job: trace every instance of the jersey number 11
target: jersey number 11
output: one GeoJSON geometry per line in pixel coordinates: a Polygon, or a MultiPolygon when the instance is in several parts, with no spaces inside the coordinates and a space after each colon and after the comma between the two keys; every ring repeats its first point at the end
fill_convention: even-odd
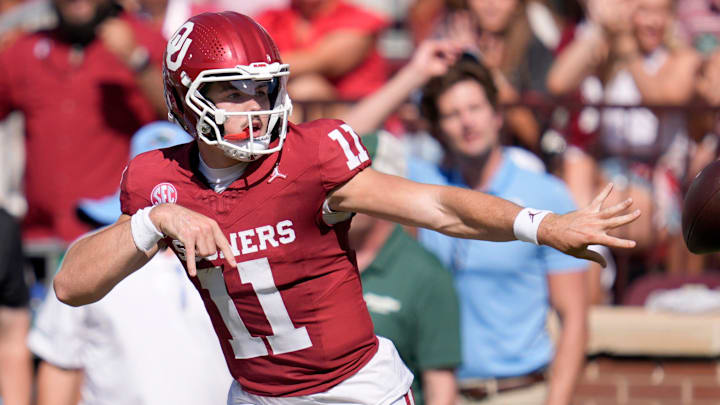
{"type": "MultiPolygon", "coordinates": [[[[305,327],[295,328],[293,324],[280,294],[275,285],[268,259],[262,258],[240,263],[236,266],[243,284],[251,283],[268,322],[272,328],[273,334],[265,337],[275,355],[292,352],[311,347],[312,343],[305,327]]],[[[212,268],[198,269],[198,278],[203,288],[209,291],[211,298],[218,309],[225,325],[233,338],[229,341],[236,359],[246,359],[270,355],[261,337],[256,337],[251,335],[242,320],[234,303],[228,294],[222,274],[222,267],[217,266],[212,268]]]]}

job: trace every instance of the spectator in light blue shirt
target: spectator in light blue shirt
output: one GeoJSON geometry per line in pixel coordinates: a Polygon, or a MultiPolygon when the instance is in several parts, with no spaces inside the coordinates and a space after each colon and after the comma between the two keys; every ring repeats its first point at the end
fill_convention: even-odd
{"type": "MultiPolygon", "coordinates": [[[[519,242],[498,243],[456,239],[421,228],[418,238],[453,271],[460,301],[463,362],[458,372],[463,403],[494,404],[569,404],[583,363],[587,331],[587,313],[585,277],[588,262],[565,255],[549,247],[519,242]],[[557,311],[563,326],[555,349],[546,329],[547,315],[552,307],[557,311]]],[[[455,186],[487,192],[522,205],[564,213],[575,209],[568,190],[562,182],[545,172],[541,162],[534,155],[520,149],[501,147],[499,133],[503,120],[497,110],[497,92],[490,72],[475,60],[464,58],[450,68],[446,74],[432,79],[423,89],[422,110],[445,149],[445,162],[439,166],[410,161],[409,178],[422,182],[455,186]]]]}

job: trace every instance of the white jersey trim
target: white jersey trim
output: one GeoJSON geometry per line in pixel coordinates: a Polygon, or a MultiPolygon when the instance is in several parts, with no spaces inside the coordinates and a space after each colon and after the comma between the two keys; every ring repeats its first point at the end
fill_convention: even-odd
{"type": "Polygon", "coordinates": [[[391,405],[409,391],[414,376],[402,361],[392,342],[385,338],[378,336],[379,344],[378,351],[369,362],[354,375],[328,390],[324,392],[309,395],[293,397],[268,397],[255,395],[245,392],[237,381],[233,381],[228,394],[227,405],[327,405],[338,404],[377,405],[391,405]]]}

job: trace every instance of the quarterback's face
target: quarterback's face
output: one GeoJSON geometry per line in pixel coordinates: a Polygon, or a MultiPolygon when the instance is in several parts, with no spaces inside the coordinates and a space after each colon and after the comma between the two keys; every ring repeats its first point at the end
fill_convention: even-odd
{"type": "MultiPolygon", "coordinates": [[[[204,95],[215,104],[216,108],[225,110],[227,112],[248,112],[270,110],[270,104],[267,83],[250,80],[228,82],[217,82],[210,84],[204,95]]],[[[267,114],[253,115],[250,121],[248,115],[229,115],[224,124],[225,134],[240,134],[248,131],[251,125],[255,138],[264,135],[267,130],[269,118],[267,114]]]]}
{"type": "Polygon", "coordinates": [[[502,119],[487,99],[483,88],[478,82],[469,79],[457,83],[440,95],[437,100],[437,106],[439,113],[439,126],[448,147],[454,153],[464,157],[472,158],[480,156],[499,143],[499,133],[502,123],[502,119]]]}

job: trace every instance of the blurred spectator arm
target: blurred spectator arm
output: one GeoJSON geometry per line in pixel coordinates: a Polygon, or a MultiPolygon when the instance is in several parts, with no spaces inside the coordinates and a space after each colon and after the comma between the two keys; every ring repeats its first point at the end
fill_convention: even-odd
{"type": "Polygon", "coordinates": [[[4,405],[30,405],[32,378],[32,366],[31,355],[26,343],[30,324],[29,301],[29,295],[24,276],[24,264],[20,228],[15,219],[6,212],[0,208],[0,396],[4,405]]]}
{"type": "Polygon", "coordinates": [[[91,334],[86,326],[88,308],[73,308],[61,303],[51,288],[36,313],[27,342],[29,348],[40,361],[38,365],[36,380],[36,387],[37,405],[77,405],[81,398],[81,388],[85,366],[83,351],[91,334]]]}
{"type": "Polygon", "coordinates": [[[410,29],[414,43],[418,44],[423,40],[431,35],[437,21],[443,13],[446,6],[446,0],[415,0],[411,2],[408,10],[407,23],[410,29]]]}
{"type": "Polygon", "coordinates": [[[359,31],[347,30],[339,30],[329,34],[312,47],[288,52],[283,54],[283,61],[291,66],[292,75],[297,76],[310,73],[318,73],[332,77],[338,77],[348,72],[360,64],[367,56],[375,44],[375,37],[359,31]]]}
{"type": "Polygon", "coordinates": [[[521,107],[516,107],[514,108],[508,108],[506,112],[506,118],[507,126],[515,135],[520,141],[525,148],[536,153],[540,152],[539,146],[540,130],[540,126],[531,110],[521,107]]]}
{"type": "Polygon", "coordinates": [[[137,41],[129,23],[119,18],[111,18],[104,22],[98,29],[99,35],[105,46],[136,75],[136,80],[140,88],[155,109],[158,116],[163,118],[167,116],[167,110],[165,102],[161,68],[151,62],[149,51],[137,41]]]}
{"type": "Polygon", "coordinates": [[[696,83],[696,90],[698,94],[704,101],[713,106],[720,106],[720,50],[716,50],[707,60],[703,66],[699,77],[696,83]]]}
{"type": "Polygon", "coordinates": [[[161,69],[151,64],[150,66],[137,73],[136,79],[140,87],[152,104],[158,116],[163,118],[167,117],[167,108],[165,103],[161,69]]]}
{"type": "Polygon", "coordinates": [[[70,369],[62,368],[45,361],[41,361],[38,369],[37,384],[37,405],[77,405],[81,399],[81,388],[83,380],[83,371],[80,369],[70,369]]]}
{"type": "Polygon", "coordinates": [[[421,375],[423,387],[425,403],[428,405],[455,405],[457,402],[457,387],[454,370],[450,369],[429,369],[423,371],[421,375]]]}
{"type": "Polygon", "coordinates": [[[651,73],[643,66],[644,61],[637,49],[634,39],[630,38],[624,38],[629,44],[621,45],[620,40],[614,41],[613,48],[624,48],[610,53],[618,56],[620,63],[625,62],[634,79],[637,86],[642,96],[643,103],[650,105],[682,105],[688,102],[695,93],[696,76],[699,69],[701,60],[698,54],[690,48],[681,48],[671,51],[673,56],[655,73],[651,73]]]}
{"type": "Polygon", "coordinates": [[[498,99],[500,103],[509,105],[504,111],[505,125],[521,142],[526,148],[536,153],[540,152],[539,151],[540,125],[531,110],[527,107],[515,105],[522,101],[520,93],[518,91],[499,68],[491,68],[493,78],[498,90],[498,99]]]}
{"type": "Polygon", "coordinates": [[[456,405],[458,400],[458,389],[454,372],[462,361],[461,352],[459,301],[451,273],[438,262],[436,275],[423,289],[417,292],[418,306],[419,313],[417,330],[416,355],[420,372],[416,378],[421,378],[423,396],[426,405],[456,405]]]}
{"type": "Polygon", "coordinates": [[[594,73],[607,57],[608,49],[606,40],[601,29],[594,25],[592,25],[572,41],[564,51],[560,54],[552,65],[547,77],[547,87],[549,92],[555,96],[563,96],[577,89],[583,80],[594,73]]]}
{"type": "Polygon", "coordinates": [[[551,304],[558,314],[561,324],[561,332],[556,347],[555,356],[552,363],[550,373],[550,385],[547,400],[548,405],[570,404],[575,386],[582,371],[585,355],[585,350],[588,334],[587,317],[588,309],[585,278],[587,273],[581,269],[575,271],[566,271],[559,273],[549,273],[548,281],[551,304]]]}
{"type": "Polygon", "coordinates": [[[4,405],[29,405],[30,401],[32,381],[32,365],[30,353],[26,345],[27,335],[30,323],[30,316],[28,308],[15,308],[2,306],[0,310],[0,395],[4,405]]]}
{"type": "Polygon", "coordinates": [[[399,71],[381,88],[369,96],[364,98],[345,113],[343,118],[358,134],[365,134],[375,130],[381,126],[386,118],[402,104],[412,92],[424,84],[432,77],[444,74],[448,68],[456,59],[459,53],[459,48],[449,41],[437,41],[429,40],[422,43],[415,52],[410,62],[399,71]]]}

